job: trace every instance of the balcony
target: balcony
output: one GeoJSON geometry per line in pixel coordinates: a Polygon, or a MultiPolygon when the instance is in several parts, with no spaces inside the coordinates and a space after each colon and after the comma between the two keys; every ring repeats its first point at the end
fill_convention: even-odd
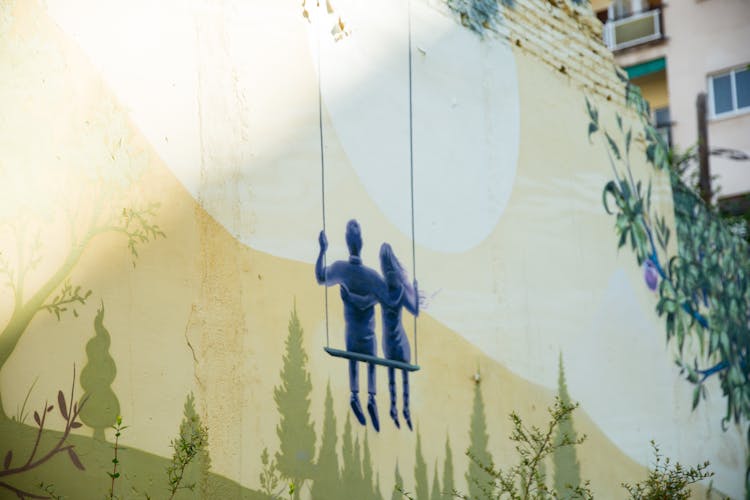
{"type": "Polygon", "coordinates": [[[614,20],[610,20],[605,23],[603,31],[604,42],[610,50],[616,51],[643,44],[649,42],[664,38],[662,31],[661,7],[614,20]]]}

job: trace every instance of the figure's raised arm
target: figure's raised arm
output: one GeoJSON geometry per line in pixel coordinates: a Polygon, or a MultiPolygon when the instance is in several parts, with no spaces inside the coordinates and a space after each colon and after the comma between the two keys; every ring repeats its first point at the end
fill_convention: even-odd
{"type": "Polygon", "coordinates": [[[321,231],[319,235],[319,241],[320,249],[318,257],[316,261],[315,268],[315,273],[318,284],[333,284],[331,283],[327,283],[328,279],[328,271],[324,263],[325,254],[327,250],[328,246],[327,238],[324,231],[321,231]]]}

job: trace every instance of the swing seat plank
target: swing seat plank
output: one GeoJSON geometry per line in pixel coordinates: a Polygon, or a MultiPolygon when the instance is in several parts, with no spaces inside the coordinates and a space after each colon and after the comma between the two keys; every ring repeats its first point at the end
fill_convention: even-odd
{"type": "Polygon", "coordinates": [[[393,368],[409,371],[411,372],[420,370],[420,366],[411,364],[404,362],[382,358],[370,355],[347,351],[328,347],[324,347],[324,350],[330,355],[335,357],[344,358],[356,361],[360,361],[393,368]]]}

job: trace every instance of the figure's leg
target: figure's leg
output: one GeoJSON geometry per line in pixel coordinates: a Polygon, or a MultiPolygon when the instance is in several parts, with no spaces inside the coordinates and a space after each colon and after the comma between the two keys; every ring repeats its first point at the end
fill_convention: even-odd
{"type": "Polygon", "coordinates": [[[371,363],[368,363],[368,389],[369,395],[367,408],[374,428],[379,432],[379,419],[376,401],[375,399],[376,389],[375,369],[375,365],[371,363]]]}
{"type": "Polygon", "coordinates": [[[358,369],[357,361],[349,360],[349,375],[351,396],[350,401],[350,405],[355,416],[361,425],[366,425],[365,417],[361,407],[358,394],[359,392],[358,369]]]}
{"type": "Polygon", "coordinates": [[[404,418],[410,430],[412,430],[412,424],[410,415],[409,404],[409,372],[406,370],[402,370],[403,382],[403,412],[404,418]]]}
{"type": "Polygon", "coordinates": [[[391,406],[390,407],[390,415],[394,422],[397,428],[400,428],[400,423],[398,418],[397,405],[396,403],[395,370],[393,367],[389,367],[388,370],[389,390],[391,406]]]}

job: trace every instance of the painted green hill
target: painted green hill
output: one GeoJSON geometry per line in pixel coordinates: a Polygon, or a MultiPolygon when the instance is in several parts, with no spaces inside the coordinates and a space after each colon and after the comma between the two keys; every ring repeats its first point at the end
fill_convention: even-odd
{"type": "MultiPolygon", "coordinates": [[[[111,443],[80,435],[71,435],[67,442],[73,445],[85,469],[81,471],[75,467],[65,452],[56,454],[47,462],[32,470],[7,479],[8,484],[38,495],[45,495],[39,484],[52,485],[55,494],[67,499],[108,498],[111,481],[106,472],[111,471],[113,452],[111,443]]],[[[116,481],[115,494],[120,499],[145,498],[145,493],[155,500],[168,498],[166,469],[170,459],[136,449],[124,447],[119,450],[121,477],[116,481]]],[[[36,435],[36,427],[12,421],[0,421],[0,434],[3,438],[0,453],[4,458],[9,449],[13,450],[15,463],[25,461],[33,446],[36,435]]],[[[207,483],[211,498],[228,498],[246,500],[265,500],[271,498],[262,493],[248,489],[220,475],[210,474],[207,483]]],[[[62,433],[55,431],[44,431],[39,447],[38,457],[54,445],[62,433]]],[[[197,487],[192,491],[184,489],[176,493],[175,499],[203,498],[197,487]]],[[[198,483],[198,470],[188,468],[183,485],[198,483]]],[[[0,492],[0,499],[12,499],[18,496],[4,487],[0,492]]]]}

